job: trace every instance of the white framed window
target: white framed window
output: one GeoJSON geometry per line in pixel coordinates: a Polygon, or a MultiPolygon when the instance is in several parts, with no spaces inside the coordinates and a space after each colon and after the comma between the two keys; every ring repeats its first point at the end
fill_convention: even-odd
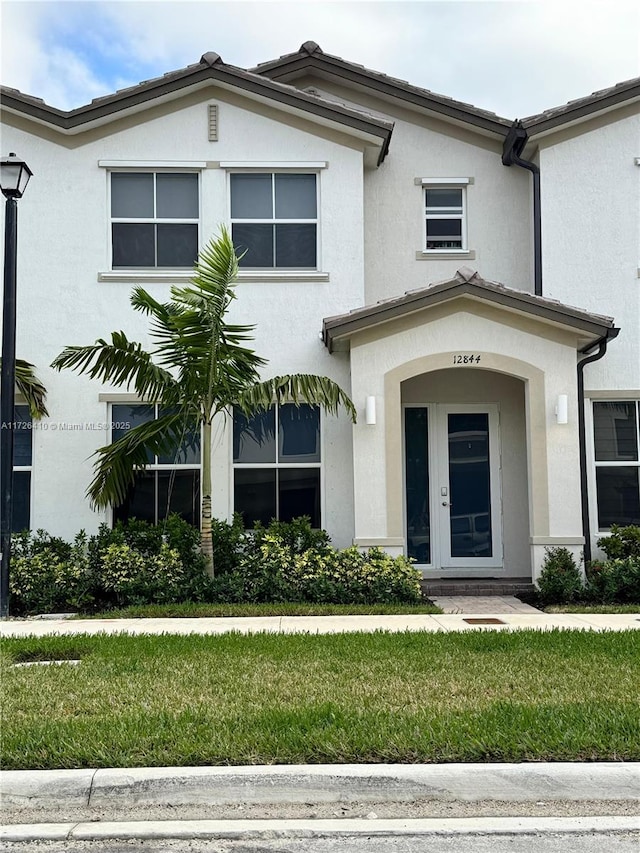
{"type": "Polygon", "coordinates": [[[239,254],[244,253],[240,263],[241,269],[281,270],[291,269],[304,270],[317,270],[319,254],[318,175],[315,171],[252,171],[232,171],[229,176],[231,230],[234,244],[239,254]]]}
{"type": "Polygon", "coordinates": [[[251,528],[257,520],[266,525],[273,519],[288,521],[305,514],[310,517],[312,527],[321,528],[321,444],[319,407],[310,405],[278,404],[248,419],[236,408],[233,413],[234,512],[242,513],[246,527],[251,528]]]}
{"type": "Polygon", "coordinates": [[[28,405],[16,404],[14,411],[13,465],[12,532],[18,532],[30,528],[30,521],[32,461],[32,432],[33,424],[28,405]]]}
{"type": "Polygon", "coordinates": [[[613,524],[625,525],[640,524],[640,401],[636,400],[593,401],[593,430],[598,531],[608,531],[613,524]]]}
{"type": "Polygon", "coordinates": [[[141,170],[127,169],[109,171],[111,266],[113,270],[128,269],[191,269],[198,256],[200,212],[200,180],[198,171],[166,170],[141,170]]]}
{"type": "Polygon", "coordinates": [[[455,259],[462,255],[468,258],[474,258],[476,253],[468,248],[467,228],[467,187],[475,182],[473,177],[431,178],[414,178],[414,183],[422,189],[422,247],[416,254],[416,259],[426,259],[430,256],[455,259]]]}
{"type": "MultiPolygon", "coordinates": [[[[171,513],[176,513],[194,526],[200,526],[200,480],[201,464],[199,428],[185,428],[183,441],[174,451],[164,456],[148,456],[148,467],[136,474],[136,481],[121,504],[113,508],[113,522],[136,518],[156,524],[162,521],[171,513]]],[[[156,418],[163,412],[157,404],[132,403],[112,403],[111,408],[111,442],[115,441],[132,428],[156,418]]]]}

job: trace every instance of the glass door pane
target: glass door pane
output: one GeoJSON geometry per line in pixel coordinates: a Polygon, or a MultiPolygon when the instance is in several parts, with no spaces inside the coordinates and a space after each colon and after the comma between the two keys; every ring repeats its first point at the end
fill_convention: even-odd
{"type": "Polygon", "coordinates": [[[489,417],[487,412],[479,413],[449,413],[447,423],[450,508],[450,535],[451,557],[492,557],[490,464],[489,453],[489,417]]]}
{"type": "Polygon", "coordinates": [[[408,556],[414,558],[418,564],[431,564],[431,551],[429,495],[428,444],[428,412],[426,408],[405,408],[405,441],[407,548],[408,556]]]}

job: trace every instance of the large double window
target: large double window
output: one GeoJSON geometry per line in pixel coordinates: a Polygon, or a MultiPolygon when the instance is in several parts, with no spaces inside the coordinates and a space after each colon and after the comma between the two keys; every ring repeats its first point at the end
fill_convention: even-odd
{"type": "Polygon", "coordinates": [[[192,268],[198,256],[199,190],[199,175],[194,172],[126,172],[111,172],[110,181],[112,268],[192,268]]]}
{"type": "Polygon", "coordinates": [[[32,419],[27,405],[17,405],[14,410],[13,463],[13,491],[12,514],[12,531],[17,532],[30,528],[30,503],[32,460],[32,419]]]}
{"type": "MultiPolygon", "coordinates": [[[[199,526],[200,514],[200,432],[198,428],[185,426],[183,440],[174,451],[163,456],[148,455],[147,468],[136,475],[136,480],[122,503],[114,508],[112,520],[127,520],[133,517],[155,523],[161,522],[171,513],[177,513],[194,526],[199,526]]],[[[111,409],[112,431],[112,441],[116,440],[132,428],[156,418],[163,412],[157,405],[133,404],[113,404],[111,409]]]]}
{"type": "Polygon", "coordinates": [[[247,419],[238,409],[233,412],[234,510],[242,514],[247,527],[252,527],[257,520],[266,525],[273,519],[288,521],[303,514],[309,516],[313,527],[321,527],[320,493],[321,473],[320,416],[318,406],[284,404],[275,406],[264,412],[247,419]]]}
{"type": "Polygon", "coordinates": [[[593,403],[594,446],[598,523],[598,530],[606,531],[614,524],[624,525],[640,524],[640,414],[638,401],[604,401],[593,403]]]}
{"type": "Polygon", "coordinates": [[[277,269],[317,269],[318,218],[317,177],[315,173],[288,173],[232,173],[230,177],[231,217],[233,242],[239,254],[244,253],[239,264],[242,268],[277,269]]]}

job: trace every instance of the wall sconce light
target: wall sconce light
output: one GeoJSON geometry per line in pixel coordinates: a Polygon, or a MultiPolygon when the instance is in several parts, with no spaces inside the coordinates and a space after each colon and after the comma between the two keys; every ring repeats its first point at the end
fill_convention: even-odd
{"type": "Polygon", "coordinates": [[[366,396],[365,413],[365,423],[368,425],[376,425],[376,396],[366,396]]]}
{"type": "Polygon", "coordinates": [[[557,399],[557,403],[555,408],[556,420],[558,424],[568,424],[568,395],[564,394],[560,394],[557,399]]]}

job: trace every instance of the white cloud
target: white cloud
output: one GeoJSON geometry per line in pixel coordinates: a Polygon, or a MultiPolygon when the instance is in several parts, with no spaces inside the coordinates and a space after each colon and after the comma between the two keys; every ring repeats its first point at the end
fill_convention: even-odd
{"type": "Polygon", "coordinates": [[[87,102],[90,98],[197,61],[206,50],[216,50],[226,62],[246,67],[296,50],[304,40],[316,40],[324,50],[441,93],[512,117],[530,114],[639,74],[640,6],[632,0],[557,0],[450,2],[158,2],[23,2],[3,2],[3,81],[64,108],[87,102]]]}

